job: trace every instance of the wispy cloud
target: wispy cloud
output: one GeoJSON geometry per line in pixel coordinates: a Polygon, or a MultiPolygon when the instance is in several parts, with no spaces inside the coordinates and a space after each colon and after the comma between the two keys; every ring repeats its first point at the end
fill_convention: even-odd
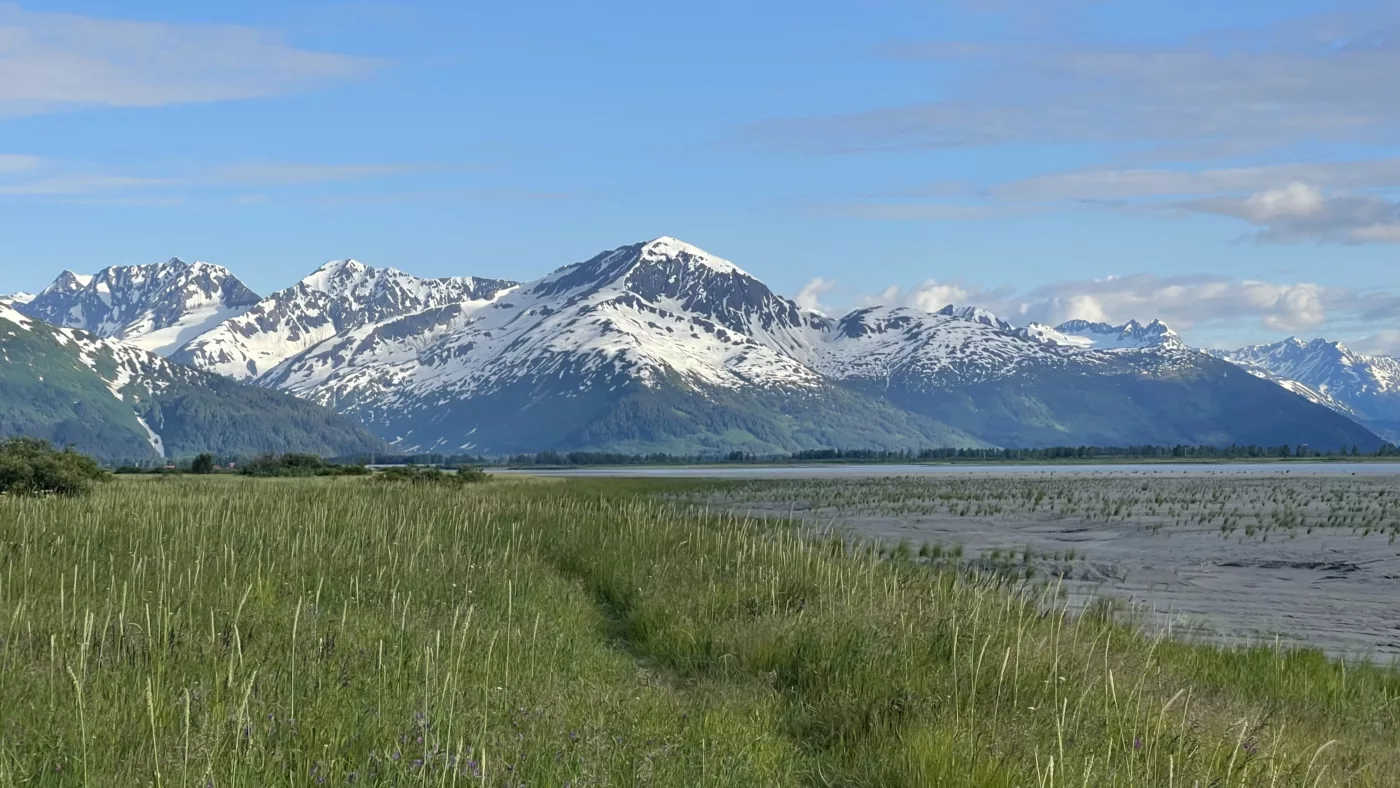
{"type": "Polygon", "coordinates": [[[21,154],[0,154],[0,173],[29,171],[40,167],[43,161],[40,157],[21,154]]]}
{"type": "Polygon", "coordinates": [[[1001,218],[1034,212],[1040,209],[1035,206],[1007,204],[990,204],[883,202],[850,202],[823,206],[817,210],[821,214],[834,217],[894,221],[963,221],[1001,218]]]}
{"type": "Polygon", "coordinates": [[[183,198],[177,197],[72,197],[60,199],[62,203],[72,205],[118,206],[123,207],[173,207],[183,205],[188,202],[183,198]]]}
{"type": "Polygon", "coordinates": [[[1391,89],[1392,76],[1400,70],[1400,19],[1392,11],[1362,15],[1330,15],[1166,47],[1130,49],[1109,45],[1029,46],[1022,42],[938,42],[900,46],[896,53],[914,68],[921,62],[957,69],[945,94],[938,99],[841,115],[776,119],[747,128],[746,138],[766,147],[824,153],[1000,145],[1015,142],[1091,144],[1168,151],[1191,150],[1194,158],[1278,149],[1305,140],[1387,142],[1400,124],[1400,94],[1391,89]]]}
{"type": "MultiPolygon", "coordinates": [[[[980,189],[964,187],[962,195],[977,194],[1005,200],[1086,200],[1105,201],[1121,199],[1184,197],[1236,192],[1257,192],[1301,181],[1321,188],[1349,190],[1400,187],[1400,158],[1322,162],[1290,162],[1263,166],[1212,168],[1193,170],[1159,168],[1125,169],[1101,168],[1052,173],[1003,183],[980,189]]],[[[956,185],[939,182],[915,189],[915,193],[947,194],[956,185]]]]}
{"type": "Polygon", "coordinates": [[[62,174],[21,181],[17,183],[0,183],[0,195],[19,196],[57,196],[80,195],[157,187],[170,185],[173,181],[161,179],[105,174],[62,174]]]}
{"type": "Polygon", "coordinates": [[[1383,331],[1348,343],[1353,349],[1365,354],[1394,356],[1400,357],[1400,329],[1383,331]]]}
{"type": "Polygon", "coordinates": [[[172,104],[255,98],[297,92],[335,81],[365,77],[381,65],[376,59],[298,49],[271,32],[243,26],[157,23],[29,11],[13,3],[0,2],[0,114],[31,114],[84,106],[152,107],[172,104]]]}
{"type": "MultiPolygon", "coordinates": [[[[1167,47],[1087,43],[1062,25],[1060,37],[1041,31],[1028,40],[907,42],[886,46],[880,53],[913,69],[937,69],[938,98],[840,115],[778,118],[747,127],[741,135],[752,144],[789,152],[835,154],[1027,145],[1097,152],[1106,160],[1097,166],[993,182],[938,181],[891,191],[830,208],[835,215],[876,220],[961,221],[1083,206],[1165,209],[1230,217],[1253,229],[1248,237],[1265,242],[1400,243],[1400,163],[1393,146],[1400,129],[1400,93],[1390,87],[1400,68],[1400,11],[1364,1],[1353,12],[1314,15],[1257,29],[1217,31],[1167,47]],[[1386,151],[1365,158],[1356,151],[1386,151]]],[[[1000,0],[987,10],[1023,19],[1036,3],[1000,0]]],[[[1054,29],[1053,16],[1085,9],[1092,3],[1056,0],[1052,16],[1037,25],[1054,29]]]]}
{"type": "MultiPolygon", "coordinates": [[[[341,164],[256,162],[224,165],[167,175],[134,175],[98,169],[76,163],[47,160],[29,156],[0,157],[0,195],[19,196],[66,196],[121,193],[123,197],[159,205],[199,192],[311,186],[326,183],[341,183],[423,172],[433,168],[422,165],[396,164],[341,164]],[[146,194],[154,190],[179,193],[155,201],[146,194]]],[[[266,199],[265,194],[249,195],[244,191],[233,199],[244,203],[266,199]]]]}
{"type": "Polygon", "coordinates": [[[230,184],[250,184],[262,186],[291,186],[333,182],[353,181],[422,172],[433,168],[426,165],[404,164],[324,164],[277,162],[251,162],[239,164],[220,166],[212,169],[203,175],[202,179],[217,183],[230,184]]]}

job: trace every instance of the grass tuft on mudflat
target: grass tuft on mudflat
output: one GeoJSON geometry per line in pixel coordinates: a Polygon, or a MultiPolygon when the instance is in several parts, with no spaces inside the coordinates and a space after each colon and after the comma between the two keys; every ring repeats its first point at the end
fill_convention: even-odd
{"type": "Polygon", "coordinates": [[[1400,781],[1399,676],[1382,668],[1343,667],[1309,652],[1232,651],[1146,639],[1102,616],[1069,617],[1052,594],[1010,590],[998,579],[935,571],[776,524],[717,515],[658,493],[664,484],[506,481],[460,488],[373,484],[363,479],[172,478],[122,481],[79,499],[0,499],[0,785],[429,785],[882,786],[1393,785],[1400,781]]]}

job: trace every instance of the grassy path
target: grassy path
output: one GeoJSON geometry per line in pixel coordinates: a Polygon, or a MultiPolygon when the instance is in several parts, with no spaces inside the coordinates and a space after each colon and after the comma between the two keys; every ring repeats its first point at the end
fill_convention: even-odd
{"type": "Polygon", "coordinates": [[[1149,641],[1108,622],[1059,615],[1033,594],[800,538],[781,526],[709,515],[647,494],[657,485],[609,482],[498,482],[463,491],[376,484],[359,479],[313,481],[205,479],[120,482],[80,500],[0,500],[0,785],[733,785],[737,786],[1394,785],[1400,780],[1396,674],[1372,669],[1347,670],[1309,653],[1230,652],[1149,641]]]}

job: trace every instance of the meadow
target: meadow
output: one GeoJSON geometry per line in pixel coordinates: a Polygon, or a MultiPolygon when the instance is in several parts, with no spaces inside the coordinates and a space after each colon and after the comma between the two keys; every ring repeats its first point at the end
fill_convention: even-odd
{"type": "MultiPolygon", "coordinates": [[[[712,507],[715,496],[746,496],[745,486],[663,482],[499,480],[477,485],[432,487],[358,479],[169,478],[113,481],[81,499],[0,497],[0,785],[81,786],[448,785],[541,786],[1384,786],[1400,784],[1400,673],[1331,661],[1317,651],[1221,648],[1154,637],[1095,608],[1075,617],[1052,583],[1010,583],[1006,574],[835,536],[820,538],[787,521],[712,507]]],[[[1141,494],[1132,506],[1153,506],[1164,517],[1222,517],[1217,503],[1191,504],[1141,494]]],[[[1002,506],[955,489],[948,507],[1002,506]]],[[[1112,518],[1111,502],[1077,498],[1075,506],[1112,518]]]]}

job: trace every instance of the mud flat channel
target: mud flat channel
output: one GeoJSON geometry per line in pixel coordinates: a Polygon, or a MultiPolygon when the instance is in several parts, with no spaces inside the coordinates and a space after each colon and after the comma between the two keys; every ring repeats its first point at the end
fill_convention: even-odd
{"type": "Polygon", "coordinates": [[[1400,656],[1400,475],[1322,476],[1199,473],[1173,476],[1128,474],[1005,476],[976,475],[853,479],[790,479],[744,482],[704,496],[698,502],[739,515],[798,519],[815,533],[835,531],[855,540],[875,540],[913,560],[944,565],[958,561],[1023,582],[1062,583],[1074,607],[1105,596],[1149,629],[1231,645],[1285,643],[1319,648],[1333,656],[1394,664],[1400,656]]]}

